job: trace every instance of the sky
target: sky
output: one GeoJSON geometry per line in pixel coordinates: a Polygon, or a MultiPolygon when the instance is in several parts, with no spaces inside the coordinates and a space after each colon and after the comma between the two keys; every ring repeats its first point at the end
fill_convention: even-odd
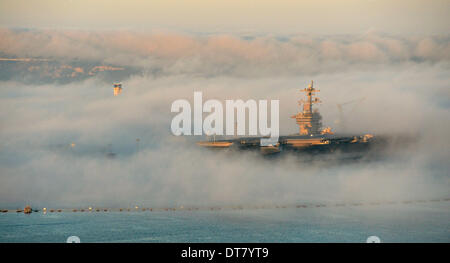
{"type": "Polygon", "coordinates": [[[301,33],[314,34],[352,34],[363,33],[369,30],[375,30],[391,34],[425,35],[446,34],[450,33],[450,2],[445,0],[398,0],[394,1],[388,0],[269,0],[152,0],[148,1],[138,0],[98,0],[94,1],[86,0],[1,0],[0,5],[0,25],[7,27],[33,28],[112,29],[142,30],[159,29],[201,33],[209,32],[246,33],[295,34],[301,33]]]}

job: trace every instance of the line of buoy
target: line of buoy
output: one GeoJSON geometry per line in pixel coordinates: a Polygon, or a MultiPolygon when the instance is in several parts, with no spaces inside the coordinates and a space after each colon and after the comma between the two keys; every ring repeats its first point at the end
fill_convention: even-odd
{"type": "MultiPolygon", "coordinates": [[[[373,206],[388,205],[401,204],[405,205],[417,203],[438,202],[443,202],[450,201],[450,198],[444,198],[442,199],[431,199],[427,200],[423,199],[415,200],[391,201],[382,201],[375,202],[375,201],[364,203],[360,202],[327,204],[325,203],[317,203],[289,205],[270,205],[248,206],[236,205],[238,206],[225,206],[221,207],[219,206],[197,207],[186,207],[182,206],[178,207],[148,208],[136,206],[132,209],[128,208],[95,208],[89,207],[86,209],[82,208],[66,209],[52,209],[42,208],[42,212],[46,214],[48,210],[50,213],[73,212],[121,212],[128,211],[126,212],[165,211],[191,211],[208,210],[212,211],[227,210],[262,209],[275,209],[298,208],[312,208],[335,207],[358,206],[373,206]]],[[[32,209],[28,204],[24,209],[17,209],[13,210],[7,209],[0,209],[0,213],[7,213],[12,212],[29,214],[33,212],[40,212],[36,209],[32,209]]]]}

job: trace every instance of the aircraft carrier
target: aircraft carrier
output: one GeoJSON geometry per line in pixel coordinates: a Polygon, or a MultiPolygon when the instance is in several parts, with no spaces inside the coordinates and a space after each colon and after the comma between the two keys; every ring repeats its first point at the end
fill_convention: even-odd
{"type": "Polygon", "coordinates": [[[305,93],[306,97],[300,100],[301,111],[290,117],[296,120],[296,122],[299,127],[299,133],[286,136],[280,136],[277,143],[264,146],[260,144],[261,137],[237,137],[226,139],[218,139],[214,138],[206,141],[199,141],[196,145],[210,149],[225,150],[223,149],[257,151],[264,155],[273,155],[283,153],[304,153],[309,154],[332,153],[338,152],[341,153],[362,153],[386,144],[387,138],[382,136],[375,137],[371,134],[350,135],[346,134],[340,135],[333,132],[330,127],[322,128],[322,117],[318,110],[313,108],[314,104],[321,102],[316,96],[316,93],[320,91],[314,88],[314,84],[312,80],[308,87],[300,91],[305,93]]]}

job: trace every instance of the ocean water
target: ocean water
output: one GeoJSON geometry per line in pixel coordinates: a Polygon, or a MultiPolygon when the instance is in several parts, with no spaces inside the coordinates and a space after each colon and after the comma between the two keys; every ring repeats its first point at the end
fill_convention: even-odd
{"type": "Polygon", "coordinates": [[[450,242],[450,202],[443,202],[382,205],[372,206],[300,208],[199,211],[89,212],[35,213],[28,215],[21,213],[0,213],[0,242],[65,242],[69,236],[78,236],[82,242],[365,242],[368,237],[374,235],[379,237],[382,242],[450,242]]]}

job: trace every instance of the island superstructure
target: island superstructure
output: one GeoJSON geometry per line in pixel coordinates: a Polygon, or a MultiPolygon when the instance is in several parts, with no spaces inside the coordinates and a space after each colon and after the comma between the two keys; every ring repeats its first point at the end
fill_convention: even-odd
{"type": "Polygon", "coordinates": [[[314,98],[316,92],[318,92],[321,90],[316,90],[313,86],[313,80],[307,88],[301,90],[306,93],[306,99],[302,99],[298,101],[299,105],[303,107],[303,111],[298,113],[290,118],[296,118],[296,122],[299,126],[299,135],[313,135],[321,133],[322,121],[321,123],[322,117],[317,109],[313,111],[313,104],[320,103],[320,98],[314,98]]]}

